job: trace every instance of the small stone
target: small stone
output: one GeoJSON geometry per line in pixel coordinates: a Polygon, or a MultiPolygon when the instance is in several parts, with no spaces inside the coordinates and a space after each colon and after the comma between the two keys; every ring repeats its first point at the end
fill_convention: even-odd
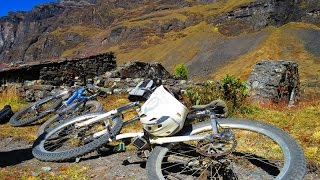
{"type": "Polygon", "coordinates": [[[254,81],[252,84],[252,88],[254,89],[258,87],[259,86],[259,82],[258,81],[254,81]]]}
{"type": "Polygon", "coordinates": [[[41,170],[47,172],[51,171],[52,169],[52,168],[48,166],[46,167],[42,167],[41,170]]]}
{"type": "Polygon", "coordinates": [[[113,81],[116,82],[120,82],[121,80],[121,78],[114,78],[113,81]]]}
{"type": "Polygon", "coordinates": [[[34,177],[38,177],[39,175],[39,173],[37,173],[33,171],[32,170],[31,175],[34,177]]]}
{"type": "Polygon", "coordinates": [[[124,92],[124,90],[119,88],[117,88],[113,90],[113,93],[116,94],[121,94],[119,93],[124,92]]]}

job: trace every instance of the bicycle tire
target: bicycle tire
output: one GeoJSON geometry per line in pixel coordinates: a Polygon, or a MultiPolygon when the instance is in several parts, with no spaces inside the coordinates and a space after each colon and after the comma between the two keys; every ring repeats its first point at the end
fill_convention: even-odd
{"type": "MultiPolygon", "coordinates": [[[[74,114],[76,110],[73,109],[73,112],[72,112],[66,116],[63,116],[63,117],[58,114],[55,115],[43,123],[38,130],[38,136],[39,136],[43,133],[49,128],[51,129],[59,123],[62,122],[66,118],[70,118],[74,117],[74,114]]],[[[90,107],[94,107],[94,108],[91,112],[91,108],[90,111],[81,112],[80,115],[83,115],[88,113],[102,111],[103,108],[101,103],[97,101],[93,100],[89,100],[91,101],[83,102],[80,103],[82,104],[78,106],[82,106],[83,103],[85,103],[86,106],[90,107]]]]}
{"type": "MultiPolygon", "coordinates": [[[[238,130],[244,129],[266,135],[267,136],[278,143],[285,155],[284,156],[285,161],[282,169],[281,167],[280,173],[276,175],[275,179],[293,179],[298,180],[303,178],[306,172],[306,164],[303,152],[298,144],[290,136],[280,129],[269,124],[257,121],[248,120],[240,119],[232,119],[229,118],[217,120],[221,126],[229,126],[238,130]]],[[[165,179],[163,175],[169,174],[165,164],[162,164],[163,161],[168,161],[171,152],[177,144],[170,143],[163,146],[156,146],[151,153],[147,162],[147,173],[148,179],[165,179]],[[161,168],[164,168],[162,173],[161,168]]],[[[202,132],[206,130],[210,130],[211,126],[210,122],[202,122],[194,125],[183,135],[188,135],[192,134],[196,132],[202,132]]],[[[260,179],[258,178],[247,178],[249,177],[240,178],[236,177],[235,179],[260,179]]],[[[249,159],[253,155],[250,155],[249,159]]],[[[207,172],[207,169],[203,170],[207,172]]],[[[231,178],[225,178],[228,179],[233,179],[231,178]]],[[[260,174],[256,174],[257,176],[260,174]]],[[[176,175],[175,173],[172,174],[176,175]]]]}
{"type": "Polygon", "coordinates": [[[56,109],[62,103],[62,99],[55,96],[49,96],[36,102],[28,106],[17,112],[10,118],[9,123],[14,127],[27,125],[40,119],[52,112],[46,112],[46,110],[51,109],[56,109]],[[41,113],[32,117],[28,119],[18,119],[22,116],[30,112],[31,112],[33,107],[42,105],[51,101],[54,101],[52,105],[49,107],[41,111],[41,113]]]}
{"type": "MultiPolygon", "coordinates": [[[[63,123],[55,127],[50,131],[46,132],[39,136],[33,145],[32,152],[34,156],[38,159],[42,161],[64,161],[80,157],[89,153],[97,149],[107,143],[112,136],[119,132],[122,126],[122,116],[116,116],[112,119],[113,123],[110,132],[103,135],[94,139],[90,142],[76,147],[68,150],[56,151],[57,152],[50,151],[45,146],[45,142],[50,141],[50,137],[56,138],[56,132],[58,134],[68,127],[72,127],[76,123],[93,118],[104,113],[105,112],[96,112],[76,117],[66,121],[63,123]]],[[[77,135],[72,137],[77,138],[78,133],[77,135]]],[[[76,135],[71,133],[68,135],[76,135]]],[[[58,146],[59,144],[54,145],[58,146]]]]}

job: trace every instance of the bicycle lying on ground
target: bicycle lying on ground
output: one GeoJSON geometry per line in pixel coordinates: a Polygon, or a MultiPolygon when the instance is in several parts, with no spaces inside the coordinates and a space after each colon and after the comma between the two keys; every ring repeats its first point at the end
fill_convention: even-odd
{"type": "Polygon", "coordinates": [[[93,112],[102,110],[102,105],[97,101],[93,100],[97,95],[90,91],[88,87],[80,87],[75,90],[65,90],[61,92],[54,95],[49,96],[36,102],[17,112],[11,117],[9,121],[12,126],[22,126],[30,124],[51,114],[55,113],[55,115],[46,121],[39,129],[38,134],[42,134],[47,128],[52,127],[58,123],[62,119],[90,112],[93,112]],[[83,94],[88,91],[91,95],[87,96],[83,94]],[[68,99],[64,102],[63,101],[64,99],[68,99]]]}
{"type": "Polygon", "coordinates": [[[292,138],[279,128],[262,122],[242,119],[218,118],[217,110],[226,108],[224,101],[215,101],[209,104],[200,106],[193,106],[190,111],[160,85],[151,95],[147,101],[140,107],[138,102],[134,102],[125,106],[106,112],[98,112],[76,117],[63,122],[49,131],[42,134],[34,143],[32,152],[35,157],[44,161],[62,161],[79,157],[95,150],[107,143],[119,140],[132,139],[132,144],[136,146],[140,155],[148,158],[146,167],[148,179],[268,179],[303,179],[306,169],[305,159],[301,148],[292,138]],[[143,132],[118,134],[123,127],[138,120],[143,124],[143,132]],[[138,116],[123,122],[123,111],[139,106],[137,110],[138,116]]]}

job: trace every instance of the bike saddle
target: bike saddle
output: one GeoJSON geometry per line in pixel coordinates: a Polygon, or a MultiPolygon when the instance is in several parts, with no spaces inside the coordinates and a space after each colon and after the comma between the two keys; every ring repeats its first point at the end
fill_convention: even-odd
{"type": "Polygon", "coordinates": [[[213,101],[208,104],[204,105],[195,105],[191,107],[191,110],[195,111],[206,110],[212,110],[217,114],[221,114],[221,115],[223,114],[225,118],[227,116],[228,110],[226,103],[222,100],[218,99],[213,101]]]}

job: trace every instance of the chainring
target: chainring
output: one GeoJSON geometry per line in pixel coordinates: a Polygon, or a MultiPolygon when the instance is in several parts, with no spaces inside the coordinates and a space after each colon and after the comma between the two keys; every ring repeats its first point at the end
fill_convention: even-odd
{"type": "Polygon", "coordinates": [[[211,140],[200,140],[197,144],[197,152],[201,154],[202,155],[209,157],[218,157],[227,155],[233,152],[235,149],[237,145],[237,142],[234,137],[228,138],[223,138],[215,137],[211,140]]]}

